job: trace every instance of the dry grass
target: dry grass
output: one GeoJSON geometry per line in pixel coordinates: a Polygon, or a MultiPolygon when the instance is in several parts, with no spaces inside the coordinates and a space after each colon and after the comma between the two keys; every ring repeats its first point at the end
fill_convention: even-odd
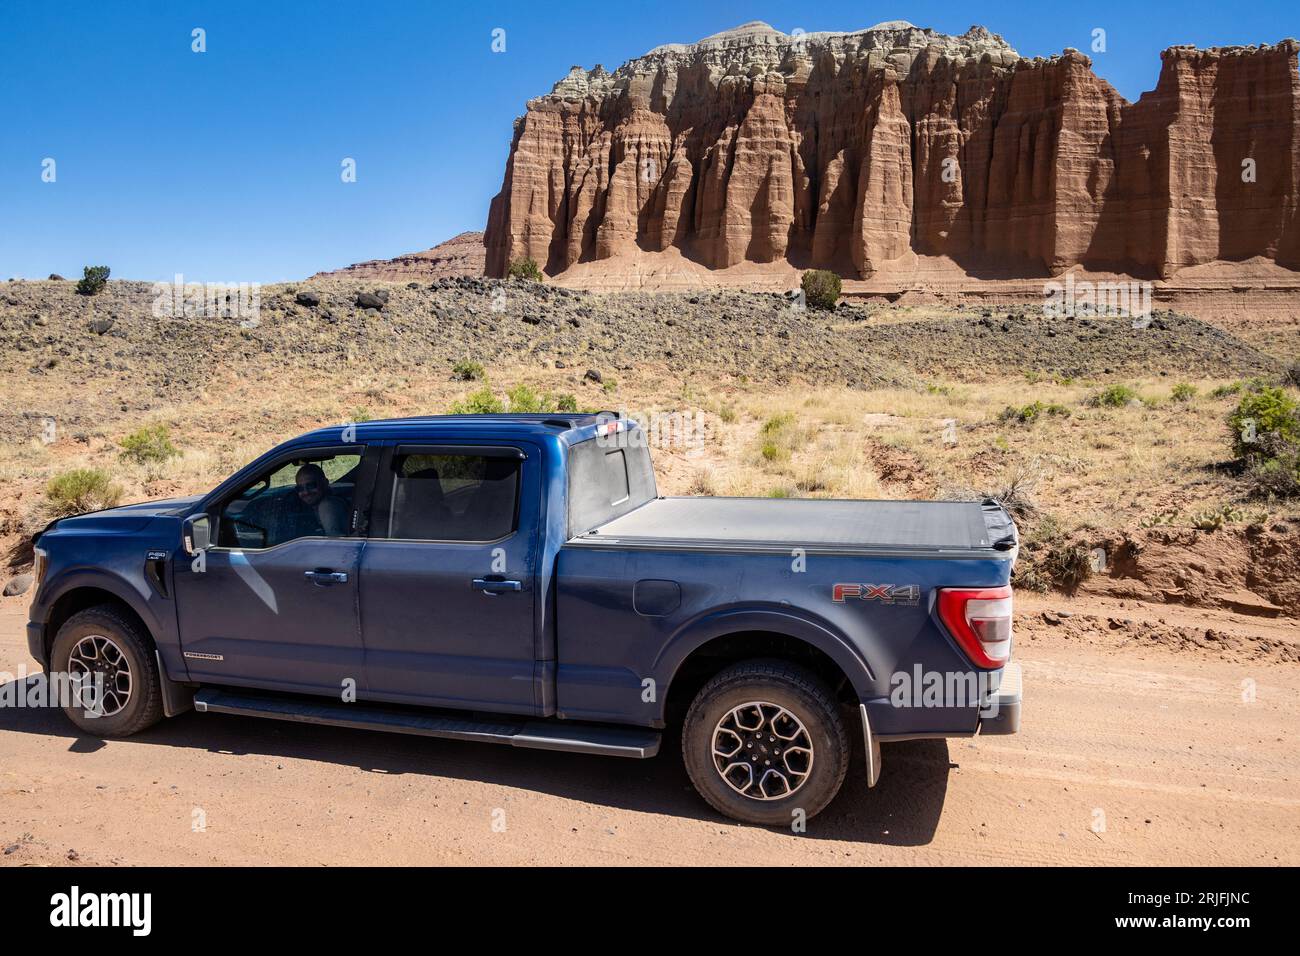
{"type": "MultiPolygon", "coordinates": [[[[958,488],[993,494],[1009,489],[1060,523],[1062,530],[1123,527],[1170,509],[1189,515],[1241,498],[1237,480],[1211,467],[1229,457],[1225,418],[1235,399],[1209,397],[1218,380],[1194,380],[1200,394],[1188,403],[1169,400],[1174,380],[1129,381],[1146,401],[1120,408],[1092,408],[1085,403],[1100,383],[1015,380],[867,391],[771,385],[689,375],[674,381],[623,372],[613,392],[577,380],[579,372],[531,366],[487,370],[494,389],[523,382],[538,391],[575,393],[581,408],[625,408],[639,415],[667,412],[703,413],[707,426],[704,443],[653,448],[662,493],[865,498],[933,497],[958,488]],[[999,420],[1003,409],[1036,401],[1068,406],[1071,416],[1043,416],[1029,424],[999,420]]],[[[456,381],[442,372],[397,377],[355,363],[324,385],[315,377],[269,370],[256,377],[218,376],[182,405],[118,412],[115,386],[98,381],[75,393],[81,425],[61,430],[58,441],[48,447],[32,434],[0,446],[0,526],[14,528],[52,476],[75,467],[103,467],[124,489],[124,501],[204,492],[274,444],[317,426],[349,422],[359,408],[375,418],[442,412],[482,384],[456,381]],[[132,466],[119,460],[121,436],[152,422],[166,425],[181,455],[163,462],[132,466]]],[[[30,396],[6,396],[20,404],[30,396]]]]}

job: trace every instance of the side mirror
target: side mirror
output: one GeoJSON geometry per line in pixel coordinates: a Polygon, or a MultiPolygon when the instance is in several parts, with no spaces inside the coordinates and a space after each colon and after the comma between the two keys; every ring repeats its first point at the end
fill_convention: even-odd
{"type": "Polygon", "coordinates": [[[208,549],[211,544],[211,518],[206,514],[198,514],[186,518],[183,524],[182,539],[184,550],[192,556],[208,549]]]}

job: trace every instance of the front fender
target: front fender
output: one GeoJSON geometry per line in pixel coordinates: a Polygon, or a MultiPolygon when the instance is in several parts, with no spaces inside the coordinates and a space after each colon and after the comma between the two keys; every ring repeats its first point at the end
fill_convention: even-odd
{"type": "Polygon", "coordinates": [[[124,603],[136,613],[149,631],[170,673],[185,673],[176,643],[173,622],[160,619],[150,603],[151,594],[143,577],[137,582],[105,568],[81,566],[54,573],[42,583],[30,611],[30,622],[42,625],[45,642],[51,641],[54,635],[48,633],[48,624],[52,610],[59,601],[73,591],[90,588],[105,592],[124,603]]]}
{"type": "MultiPolygon", "coordinates": [[[[848,638],[827,622],[807,611],[787,606],[751,607],[730,608],[711,612],[683,625],[662,648],[653,669],[662,686],[670,687],[684,661],[694,652],[712,640],[734,634],[752,631],[773,633],[800,640],[820,650],[833,660],[849,680],[859,699],[870,698],[875,680],[870,664],[848,638]]],[[[659,699],[666,701],[666,694],[659,699]]]]}

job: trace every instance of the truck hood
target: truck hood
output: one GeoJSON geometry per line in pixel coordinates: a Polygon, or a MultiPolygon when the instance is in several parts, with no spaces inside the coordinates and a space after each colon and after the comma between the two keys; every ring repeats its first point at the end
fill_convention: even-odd
{"type": "Polygon", "coordinates": [[[119,532],[128,533],[142,529],[153,519],[159,517],[180,517],[200,500],[201,496],[187,497],[144,502],[59,519],[46,528],[44,533],[55,532],[119,532]]]}

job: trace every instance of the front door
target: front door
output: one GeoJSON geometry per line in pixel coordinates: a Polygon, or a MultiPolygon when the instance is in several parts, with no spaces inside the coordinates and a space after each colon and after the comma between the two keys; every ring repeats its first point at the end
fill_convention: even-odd
{"type": "Polygon", "coordinates": [[[366,459],[363,445],[301,451],[276,461],[228,497],[210,506],[214,545],[195,560],[179,554],[175,576],[182,648],[191,678],[207,682],[333,695],[363,683],[363,656],[358,615],[358,577],[364,527],[362,519],[370,485],[364,474],[377,465],[377,458],[366,459]]]}
{"type": "Polygon", "coordinates": [[[522,444],[505,446],[399,445],[388,449],[379,467],[369,536],[361,561],[361,615],[369,696],[390,701],[514,713],[535,713],[534,607],[541,478],[535,446],[522,444]]]}

